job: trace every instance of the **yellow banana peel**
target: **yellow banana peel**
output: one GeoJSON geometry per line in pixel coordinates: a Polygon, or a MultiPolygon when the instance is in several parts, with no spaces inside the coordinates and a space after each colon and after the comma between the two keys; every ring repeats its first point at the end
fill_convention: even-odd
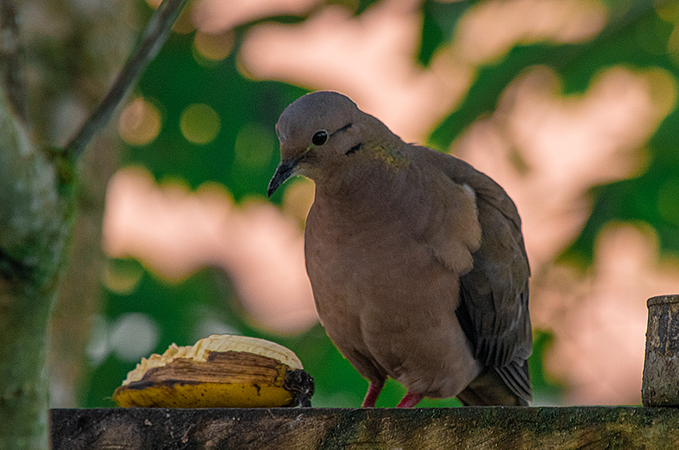
{"type": "Polygon", "coordinates": [[[278,344],[262,339],[230,335],[213,335],[197,342],[194,346],[178,347],[173,343],[163,355],[154,354],[143,359],[114,392],[113,399],[120,407],[156,407],[179,408],[223,407],[243,408],[297,406],[310,406],[310,399],[314,391],[313,379],[304,371],[301,362],[292,351],[278,344]]]}

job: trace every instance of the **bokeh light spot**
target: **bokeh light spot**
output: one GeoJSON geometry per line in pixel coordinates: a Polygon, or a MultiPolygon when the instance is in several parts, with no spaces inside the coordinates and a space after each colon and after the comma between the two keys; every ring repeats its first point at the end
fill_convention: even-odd
{"type": "Polygon", "coordinates": [[[159,333],[157,324],[148,315],[140,313],[129,313],[122,316],[113,324],[109,340],[112,349],[120,360],[132,362],[149,355],[157,345],[159,338],[159,333]]]}
{"type": "Polygon", "coordinates": [[[142,98],[136,98],[129,103],[124,109],[120,115],[118,127],[119,135],[127,144],[140,146],[147,144],[154,140],[159,134],[161,127],[161,116],[159,110],[150,102],[142,98]]]}
{"type": "Polygon", "coordinates": [[[301,226],[304,227],[308,213],[314,200],[315,194],[314,195],[315,187],[314,182],[306,178],[298,177],[295,181],[289,184],[285,190],[283,201],[283,209],[286,214],[297,219],[301,226]]]}
{"type": "Polygon", "coordinates": [[[251,122],[242,127],[237,136],[235,144],[235,159],[238,166],[250,169],[260,169],[268,165],[272,157],[275,143],[274,135],[272,131],[258,123],[251,122]]]}
{"type": "Polygon", "coordinates": [[[679,25],[675,25],[667,44],[667,50],[671,59],[676,64],[674,65],[679,65],[679,25]]]}
{"type": "Polygon", "coordinates": [[[180,120],[180,129],[184,137],[189,141],[195,144],[207,144],[214,140],[220,131],[221,123],[218,113],[212,108],[205,104],[192,104],[182,112],[180,120]]]}
{"type": "Polygon", "coordinates": [[[658,113],[659,117],[663,118],[675,109],[677,101],[678,91],[677,81],[671,72],[659,67],[653,67],[640,73],[645,75],[648,83],[650,96],[658,113]]]}
{"type": "Polygon", "coordinates": [[[95,367],[101,364],[109,354],[110,350],[108,343],[108,335],[109,327],[105,317],[101,315],[97,314],[90,319],[92,324],[90,338],[87,344],[85,351],[90,363],[95,367]]]}
{"type": "Polygon", "coordinates": [[[123,295],[132,293],[138,285],[143,275],[143,269],[141,265],[134,260],[118,259],[107,259],[102,275],[103,283],[110,291],[123,295]]]}
{"type": "Polygon", "coordinates": [[[234,37],[232,32],[227,32],[216,34],[209,34],[198,31],[195,35],[194,42],[194,48],[198,55],[194,55],[200,64],[204,58],[211,61],[218,61],[227,57],[232,49],[234,41],[234,37]]]}

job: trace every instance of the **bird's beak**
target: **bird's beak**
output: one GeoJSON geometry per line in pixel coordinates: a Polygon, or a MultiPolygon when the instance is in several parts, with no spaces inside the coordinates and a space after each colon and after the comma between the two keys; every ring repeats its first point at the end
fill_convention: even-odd
{"type": "Polygon", "coordinates": [[[269,197],[275,192],[280,185],[284,183],[287,179],[293,175],[299,159],[289,159],[287,160],[282,160],[279,164],[272,178],[269,183],[267,192],[269,197]]]}

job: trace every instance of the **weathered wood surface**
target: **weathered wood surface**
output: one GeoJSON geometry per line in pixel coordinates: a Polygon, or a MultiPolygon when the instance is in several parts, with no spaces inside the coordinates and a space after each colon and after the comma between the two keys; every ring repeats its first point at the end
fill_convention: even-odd
{"type": "Polygon", "coordinates": [[[468,407],[402,410],[394,409],[337,409],[315,408],[239,409],[55,409],[51,411],[51,437],[53,450],[100,449],[391,449],[457,449],[575,449],[664,449],[679,448],[679,408],[609,407],[468,407]]]}
{"type": "Polygon", "coordinates": [[[679,406],[679,356],[679,295],[664,295],[650,298],[647,302],[649,312],[648,317],[647,334],[642,389],[642,401],[645,406],[679,406]]]}

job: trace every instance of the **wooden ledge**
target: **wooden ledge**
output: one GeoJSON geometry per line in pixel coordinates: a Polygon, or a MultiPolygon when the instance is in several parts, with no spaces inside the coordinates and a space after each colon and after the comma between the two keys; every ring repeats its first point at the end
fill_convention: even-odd
{"type": "Polygon", "coordinates": [[[520,448],[657,449],[679,448],[679,408],[611,407],[469,407],[465,408],[427,408],[407,410],[389,409],[284,408],[266,409],[51,409],[51,441],[53,450],[96,449],[187,449],[191,448],[230,449],[338,449],[353,448],[368,449],[393,448],[416,449],[437,448],[516,449],[520,448]]]}

